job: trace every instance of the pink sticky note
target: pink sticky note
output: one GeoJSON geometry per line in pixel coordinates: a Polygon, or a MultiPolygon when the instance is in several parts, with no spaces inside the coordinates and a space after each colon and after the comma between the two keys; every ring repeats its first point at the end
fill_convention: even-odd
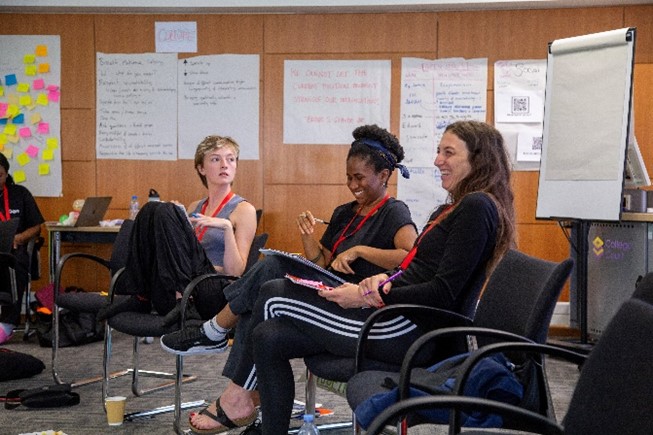
{"type": "Polygon", "coordinates": [[[29,145],[25,150],[25,153],[31,157],[32,158],[36,158],[34,157],[38,156],[39,150],[39,148],[33,145],[29,145]]]}
{"type": "Polygon", "coordinates": [[[32,88],[35,90],[39,90],[44,89],[45,85],[45,84],[44,80],[39,78],[40,79],[35,79],[32,84],[32,88]]]}
{"type": "Polygon", "coordinates": [[[23,127],[19,129],[19,136],[23,138],[28,138],[32,136],[31,129],[28,127],[23,127]]]}
{"type": "Polygon", "coordinates": [[[50,91],[48,94],[48,100],[51,102],[59,102],[60,96],[60,92],[58,91],[50,91]]]}
{"type": "Polygon", "coordinates": [[[37,127],[37,132],[40,134],[49,134],[49,123],[47,122],[39,122],[38,126],[37,127]]]}
{"type": "Polygon", "coordinates": [[[57,91],[59,90],[59,86],[55,85],[48,85],[47,87],[47,91],[51,92],[52,91],[57,91]]]}
{"type": "Polygon", "coordinates": [[[0,118],[5,118],[7,113],[8,105],[7,103],[0,102],[0,118]]]}

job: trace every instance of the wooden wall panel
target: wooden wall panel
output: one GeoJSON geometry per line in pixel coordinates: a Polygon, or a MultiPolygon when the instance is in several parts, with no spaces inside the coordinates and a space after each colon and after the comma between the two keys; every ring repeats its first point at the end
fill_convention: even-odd
{"type": "MultiPolygon", "coordinates": [[[[62,145],[61,152],[63,161],[94,161],[96,153],[94,144],[96,131],[95,118],[95,111],[90,109],[66,109],[61,111],[61,139],[62,145]]],[[[64,179],[68,174],[62,173],[64,179]]]]}
{"type": "Polygon", "coordinates": [[[653,5],[645,5],[641,6],[631,6],[625,8],[625,15],[623,27],[637,27],[636,51],[635,60],[636,63],[653,63],[653,5]]]}
{"type": "Polygon", "coordinates": [[[433,13],[416,14],[412,13],[398,14],[331,14],[309,15],[271,15],[266,17],[265,28],[265,52],[270,53],[382,53],[422,51],[433,51],[436,43],[437,15],[433,13]]]}
{"type": "MultiPolygon", "coordinates": [[[[636,63],[634,70],[634,116],[635,134],[650,176],[653,176],[653,58],[649,64],[636,63]]],[[[637,44],[640,44],[638,39],[637,44]]],[[[653,25],[651,28],[653,32],[653,25]]]]}

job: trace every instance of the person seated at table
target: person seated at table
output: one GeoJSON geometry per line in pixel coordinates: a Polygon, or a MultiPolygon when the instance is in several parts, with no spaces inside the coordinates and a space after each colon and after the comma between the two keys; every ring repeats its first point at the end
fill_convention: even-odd
{"type": "MultiPolygon", "coordinates": [[[[196,172],[208,192],[206,197],[192,203],[188,208],[188,214],[182,204],[171,202],[147,202],[138,213],[131,233],[124,276],[117,284],[117,292],[134,296],[103,308],[98,317],[104,319],[124,311],[149,312],[152,307],[160,314],[169,316],[166,322],[173,323],[178,319],[178,302],[185,287],[197,276],[214,272],[231,277],[239,277],[244,271],[249,251],[257,226],[255,207],[233,191],[232,186],[238,166],[239,146],[231,137],[213,135],[205,138],[197,147],[194,161],[196,172]]],[[[201,317],[210,318],[227,303],[221,289],[230,279],[208,282],[200,288],[194,299],[194,306],[201,317]]]]}
{"type": "MultiPolygon", "coordinates": [[[[8,221],[15,218],[19,220],[11,252],[18,264],[17,269],[29,270],[30,260],[27,245],[29,241],[39,235],[41,226],[45,221],[33,196],[27,188],[16,184],[9,173],[10,163],[4,154],[0,153],[0,221],[8,221]]],[[[13,335],[14,330],[20,321],[22,299],[28,284],[28,276],[24,273],[16,273],[17,295],[17,301],[12,301],[10,276],[8,268],[0,268],[0,297],[2,304],[0,315],[0,344],[9,341],[13,335]]]]}
{"type": "MultiPolygon", "coordinates": [[[[285,279],[273,280],[262,286],[247,330],[244,334],[246,350],[240,352],[236,372],[218,400],[206,411],[191,417],[191,429],[205,433],[219,433],[233,422],[239,422],[254,411],[253,390],[258,389],[262,414],[262,430],[265,435],[287,433],[295,390],[291,359],[324,353],[354,358],[359,329],[374,310],[385,305],[404,303],[422,304],[448,310],[458,311],[470,292],[479,291],[472,284],[480,286],[507,249],[513,245],[514,233],[513,195],[510,182],[510,166],[501,134],[489,124],[473,121],[460,121],[449,125],[442,136],[434,164],[440,169],[442,187],[449,192],[449,201],[435,211],[400,266],[401,273],[392,281],[387,281],[392,272],[381,273],[365,279],[357,284],[347,283],[331,290],[310,291],[285,279]]],[[[371,358],[400,364],[408,347],[424,331],[417,325],[402,316],[372,329],[367,355],[371,358]]]]}

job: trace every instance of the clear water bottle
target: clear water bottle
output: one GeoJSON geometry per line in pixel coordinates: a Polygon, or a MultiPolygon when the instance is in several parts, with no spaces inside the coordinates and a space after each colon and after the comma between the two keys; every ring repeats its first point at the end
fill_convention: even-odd
{"type": "Polygon", "coordinates": [[[310,414],[304,414],[303,419],[303,423],[298,432],[298,435],[319,435],[319,429],[315,426],[314,421],[314,415],[310,414]]]}
{"type": "Polygon", "coordinates": [[[139,210],[139,206],[138,197],[134,194],[131,199],[129,210],[129,219],[133,220],[135,219],[137,215],[139,210]]]}

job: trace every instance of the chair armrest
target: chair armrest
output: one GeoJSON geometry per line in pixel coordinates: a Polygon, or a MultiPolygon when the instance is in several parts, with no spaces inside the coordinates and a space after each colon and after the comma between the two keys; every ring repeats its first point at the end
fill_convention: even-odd
{"type": "MultiPolygon", "coordinates": [[[[491,400],[473,397],[453,396],[429,396],[409,399],[400,401],[387,408],[376,417],[366,431],[366,435],[374,435],[381,434],[386,425],[391,424],[399,418],[411,412],[436,408],[449,408],[455,411],[460,410],[481,410],[512,418],[521,421],[529,432],[545,434],[563,434],[564,430],[561,425],[539,414],[511,405],[491,400]]],[[[450,425],[448,434],[457,434],[461,430],[450,425]]]]}
{"type": "Polygon", "coordinates": [[[180,307],[181,311],[181,324],[183,329],[185,322],[186,309],[189,299],[195,290],[196,287],[202,282],[209,279],[232,279],[232,277],[218,274],[216,273],[210,273],[202,275],[195,278],[188,284],[184,290],[180,307]]]}
{"type": "Polygon", "coordinates": [[[79,252],[74,253],[70,253],[62,256],[57,264],[55,274],[55,278],[53,296],[53,304],[56,305],[57,303],[57,299],[61,282],[61,278],[65,265],[71,260],[76,258],[80,258],[92,261],[110,270],[109,262],[101,257],[91,254],[79,252]]]}
{"type": "MultiPolygon", "coordinates": [[[[572,351],[561,347],[543,344],[528,342],[506,342],[502,343],[497,343],[485,346],[475,351],[462,363],[457,372],[456,381],[453,389],[452,394],[456,396],[461,396],[467,381],[474,366],[487,356],[495,353],[511,351],[516,352],[521,352],[552,356],[566,360],[575,364],[582,365],[587,358],[587,355],[572,351]]],[[[458,412],[455,410],[451,413],[450,422],[454,428],[460,428],[460,418],[458,412]]]]}
{"type": "Polygon", "coordinates": [[[409,348],[404,358],[400,372],[399,387],[400,400],[409,397],[410,378],[416,356],[425,345],[434,341],[447,337],[465,335],[463,336],[474,335],[479,335],[490,336],[503,339],[506,341],[524,341],[532,343],[531,340],[522,336],[504,331],[495,329],[467,326],[460,327],[451,327],[438,329],[425,334],[415,341],[409,348]]]}
{"type": "Polygon", "coordinates": [[[428,316],[432,320],[438,320],[434,323],[435,327],[466,325],[471,324],[471,319],[454,312],[429,306],[413,304],[396,304],[384,307],[372,313],[366,320],[359,333],[356,350],[355,369],[354,373],[358,373],[362,369],[362,365],[366,341],[373,326],[379,321],[387,317],[400,315],[409,316],[428,316]]]}

